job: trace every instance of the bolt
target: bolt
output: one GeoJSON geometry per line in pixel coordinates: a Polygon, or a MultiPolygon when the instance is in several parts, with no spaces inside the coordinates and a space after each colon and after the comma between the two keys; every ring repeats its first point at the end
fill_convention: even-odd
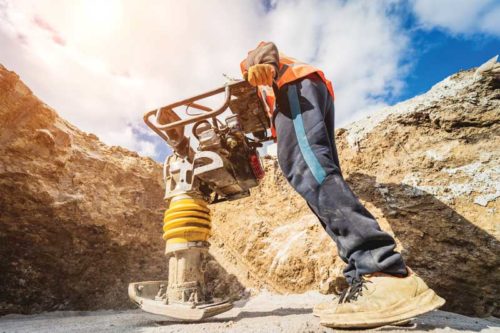
{"type": "Polygon", "coordinates": [[[236,147],[238,144],[238,142],[234,139],[230,137],[226,140],[227,145],[232,149],[236,147]]]}

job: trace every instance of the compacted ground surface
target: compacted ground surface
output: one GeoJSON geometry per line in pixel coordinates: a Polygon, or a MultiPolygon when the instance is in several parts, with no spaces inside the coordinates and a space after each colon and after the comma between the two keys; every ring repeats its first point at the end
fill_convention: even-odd
{"type": "MultiPolygon", "coordinates": [[[[256,296],[246,300],[236,302],[233,309],[225,313],[202,322],[194,323],[185,323],[173,321],[165,317],[147,314],[139,310],[117,311],[92,311],[86,312],[64,311],[52,312],[36,315],[9,315],[0,317],[0,333],[21,332],[49,332],[53,333],[80,332],[221,332],[291,332],[334,332],[334,330],[322,327],[318,318],[312,316],[312,306],[317,303],[332,298],[315,292],[309,292],[304,294],[278,295],[266,292],[262,292],[256,296]]],[[[500,320],[493,318],[484,319],[468,317],[439,310],[415,319],[408,326],[400,327],[389,326],[377,329],[378,331],[401,332],[500,332],[500,320]]],[[[357,332],[352,329],[345,332],[357,332]]]]}

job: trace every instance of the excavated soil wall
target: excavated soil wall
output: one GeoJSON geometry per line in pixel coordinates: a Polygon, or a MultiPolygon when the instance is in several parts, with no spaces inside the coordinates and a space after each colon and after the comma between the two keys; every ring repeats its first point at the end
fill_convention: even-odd
{"type": "Polygon", "coordinates": [[[163,245],[160,236],[160,229],[163,189],[160,166],[152,160],[121,148],[104,146],[94,135],[84,133],[59,117],[54,111],[37,99],[15,74],[0,66],[0,307],[0,314],[12,312],[26,313],[64,309],[124,308],[128,306],[126,289],[130,281],[140,279],[152,279],[167,273],[162,259],[163,245]]]}

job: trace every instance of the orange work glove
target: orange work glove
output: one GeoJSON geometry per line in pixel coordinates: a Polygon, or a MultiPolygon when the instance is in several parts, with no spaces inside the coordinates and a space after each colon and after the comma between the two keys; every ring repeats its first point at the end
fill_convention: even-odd
{"type": "Polygon", "coordinates": [[[273,81],[275,74],[275,69],[273,65],[267,64],[258,64],[251,66],[248,70],[248,74],[246,78],[249,83],[253,86],[263,85],[268,86],[272,86],[273,81]]]}

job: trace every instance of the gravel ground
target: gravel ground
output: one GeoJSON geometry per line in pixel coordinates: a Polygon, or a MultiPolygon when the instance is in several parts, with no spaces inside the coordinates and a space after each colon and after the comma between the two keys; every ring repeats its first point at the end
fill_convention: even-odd
{"type": "MultiPolygon", "coordinates": [[[[52,333],[81,332],[142,332],[146,333],[159,332],[260,332],[264,333],[279,332],[334,332],[334,330],[325,328],[320,325],[319,320],[311,314],[311,308],[316,303],[331,298],[315,292],[310,292],[303,294],[279,295],[263,292],[247,300],[237,302],[232,310],[203,322],[187,324],[169,320],[164,317],[147,314],[139,310],[119,311],[103,311],[85,312],[67,311],[53,312],[36,315],[8,315],[0,318],[0,332],[48,332],[52,333]]],[[[500,320],[495,318],[483,319],[469,317],[442,311],[436,311],[413,320],[410,325],[403,327],[385,327],[377,329],[378,331],[401,332],[455,332],[459,331],[468,332],[500,332],[500,320]]]]}

